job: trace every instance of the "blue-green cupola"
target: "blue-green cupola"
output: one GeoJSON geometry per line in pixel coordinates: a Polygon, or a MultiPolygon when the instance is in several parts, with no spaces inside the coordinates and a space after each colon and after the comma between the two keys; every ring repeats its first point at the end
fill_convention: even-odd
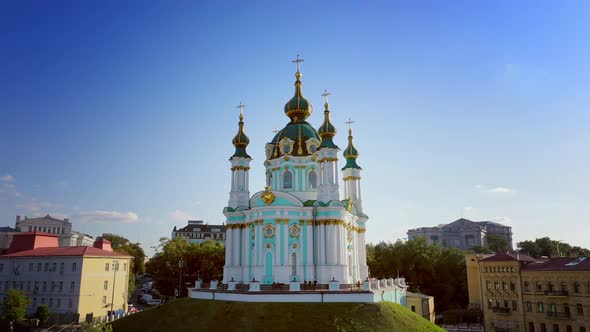
{"type": "MultiPolygon", "coordinates": [[[[325,108],[324,115],[324,121],[318,130],[319,136],[321,137],[321,141],[320,148],[329,148],[340,149],[333,143],[333,138],[336,134],[336,129],[332,123],[331,124],[330,117],[329,104],[326,99],[325,105],[324,103],[325,108]]],[[[323,95],[327,98],[328,93],[326,91],[323,95]]]]}
{"type": "Polygon", "coordinates": [[[346,159],[346,163],[344,167],[343,166],[343,170],[349,168],[362,169],[361,167],[357,165],[356,160],[359,155],[358,150],[354,147],[353,142],[352,129],[349,129],[348,144],[348,145],[344,151],[343,154],[346,159]]]}
{"type": "Polygon", "coordinates": [[[295,75],[296,77],[295,88],[295,92],[293,97],[285,104],[284,111],[286,115],[290,118],[292,123],[302,122],[306,120],[306,118],[310,116],[313,111],[312,105],[303,97],[301,89],[302,84],[300,79],[302,75],[298,70],[295,75]]]}
{"type": "Polygon", "coordinates": [[[239,127],[238,132],[234,138],[233,137],[232,143],[235,148],[235,152],[232,156],[232,158],[235,157],[252,158],[246,153],[246,148],[249,143],[249,139],[244,132],[243,128],[244,124],[243,119],[243,114],[240,114],[239,121],[239,127]]]}

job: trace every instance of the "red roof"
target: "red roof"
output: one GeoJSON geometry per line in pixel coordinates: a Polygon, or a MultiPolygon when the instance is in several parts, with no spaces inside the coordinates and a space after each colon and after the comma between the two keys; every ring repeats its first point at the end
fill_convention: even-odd
{"type": "Polygon", "coordinates": [[[499,253],[492,255],[494,256],[487,257],[481,260],[482,261],[488,262],[495,261],[513,261],[532,262],[536,261],[535,259],[527,255],[520,253],[511,252],[508,252],[504,253],[499,253]]]}
{"type": "Polygon", "coordinates": [[[531,271],[590,271],[590,258],[584,257],[573,258],[563,257],[559,257],[557,258],[552,258],[541,261],[534,262],[527,265],[522,270],[531,271]]]}
{"type": "Polygon", "coordinates": [[[1,257],[31,257],[54,256],[74,256],[97,257],[131,257],[131,256],[115,252],[104,250],[98,248],[86,246],[74,246],[72,247],[45,247],[22,251],[0,256],[1,257]]]}

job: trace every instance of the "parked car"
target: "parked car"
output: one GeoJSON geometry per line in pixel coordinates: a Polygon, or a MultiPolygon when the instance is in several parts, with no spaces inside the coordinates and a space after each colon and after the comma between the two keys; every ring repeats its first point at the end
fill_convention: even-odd
{"type": "Polygon", "coordinates": [[[146,302],[147,305],[158,305],[162,304],[162,300],[160,299],[151,299],[146,302]]]}

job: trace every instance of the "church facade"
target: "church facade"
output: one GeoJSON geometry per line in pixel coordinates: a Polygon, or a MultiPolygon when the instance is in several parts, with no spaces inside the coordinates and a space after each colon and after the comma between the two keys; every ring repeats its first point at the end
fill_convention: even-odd
{"type": "Polygon", "coordinates": [[[231,280],[246,283],[258,281],[264,284],[315,281],[323,285],[335,280],[343,284],[362,282],[369,276],[366,262],[365,233],[368,216],[363,212],[361,194],[361,170],[356,161],[359,154],[353,143],[352,128],[348,133],[348,146],[343,150],[344,164],[340,173],[338,164],[341,149],[332,142],[337,130],[330,120],[330,110],[326,94],[323,124],[317,129],[306,121],[313,111],[312,105],[303,97],[298,58],[294,96],[284,105],[284,112],[290,121],[265,146],[266,189],[250,195],[249,174],[251,159],[246,150],[250,141],[244,131],[244,119],[241,111],[239,116],[238,132],[232,141],[235,151],[231,158],[231,188],[229,201],[223,212],[226,218],[226,248],[223,284],[231,280]],[[343,196],[340,196],[340,176],[342,176],[343,196]]]}

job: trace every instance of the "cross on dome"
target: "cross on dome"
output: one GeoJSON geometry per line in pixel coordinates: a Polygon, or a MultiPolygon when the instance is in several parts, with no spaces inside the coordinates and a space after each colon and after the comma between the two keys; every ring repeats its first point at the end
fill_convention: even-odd
{"type": "Polygon", "coordinates": [[[328,92],[327,89],[325,89],[323,94],[322,95],[325,99],[325,103],[328,104],[328,96],[332,94],[328,92]]]}
{"type": "Polygon", "coordinates": [[[356,121],[351,120],[350,116],[348,120],[346,123],[347,125],[348,123],[349,128],[349,132],[352,131],[352,124],[356,121]]]}
{"type": "Polygon", "coordinates": [[[300,55],[298,54],[297,53],[297,58],[291,62],[296,63],[297,67],[297,72],[300,72],[300,63],[304,61],[303,59],[300,59],[300,55]]]}
{"type": "Polygon", "coordinates": [[[243,110],[246,106],[241,102],[240,103],[238,106],[235,107],[238,108],[240,109],[240,117],[243,117],[243,110]]]}

